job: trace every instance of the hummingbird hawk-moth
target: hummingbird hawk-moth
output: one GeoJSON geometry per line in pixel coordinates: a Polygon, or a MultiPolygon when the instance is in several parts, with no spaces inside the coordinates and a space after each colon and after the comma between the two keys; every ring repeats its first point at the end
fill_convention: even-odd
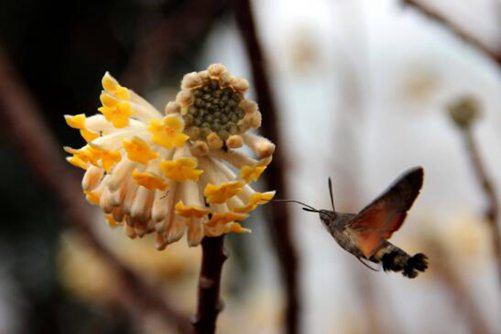
{"type": "Polygon", "coordinates": [[[331,178],[328,182],[332,210],[318,210],[307,204],[293,200],[285,200],[303,205],[303,210],[319,213],[321,221],[328,231],[341,247],[353,255],[365,265],[372,269],[362,260],[366,260],[382,265],[384,271],[391,271],[400,272],[408,278],[415,278],[419,272],[424,272],[428,266],[426,255],[419,253],[412,256],[388,241],[394,232],[398,230],[405,220],[408,211],[411,207],[419,193],[423,183],[423,170],[420,166],[407,171],[401,176],[385,191],[357,214],[336,212],[334,204],[331,178]]]}

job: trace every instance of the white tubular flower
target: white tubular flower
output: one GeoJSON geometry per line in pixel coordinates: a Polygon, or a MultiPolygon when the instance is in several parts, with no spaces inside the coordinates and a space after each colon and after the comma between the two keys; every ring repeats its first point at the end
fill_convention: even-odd
{"type": "Polygon", "coordinates": [[[107,72],[102,79],[103,90],[100,99],[103,105],[98,109],[102,114],[87,117],[83,114],[65,117],[68,125],[79,130],[87,144],[79,149],[64,147],[71,156],[66,159],[72,164],[86,170],[82,182],[83,191],[89,202],[100,206],[111,226],[123,226],[126,234],[132,238],[141,237],[149,233],[156,233],[157,249],[163,249],[170,243],[177,241],[186,233],[189,246],[197,246],[205,236],[218,236],[225,233],[241,233],[250,231],[240,225],[257,206],[269,202],[276,192],[255,192],[248,183],[257,181],[270,162],[275,146],[268,139],[246,132],[252,128],[258,128],[261,123],[261,115],[255,102],[245,99],[244,94],[249,86],[247,80],[232,77],[222,64],[212,64],[206,71],[189,73],[183,79],[176,101],[168,103],[163,114],[134,92],[122,86],[107,72]],[[258,159],[250,157],[237,150],[246,144],[258,159]]]}

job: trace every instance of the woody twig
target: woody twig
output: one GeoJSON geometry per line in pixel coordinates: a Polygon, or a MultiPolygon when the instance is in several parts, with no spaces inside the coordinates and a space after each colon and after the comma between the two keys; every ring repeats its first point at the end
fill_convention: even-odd
{"type": "Polygon", "coordinates": [[[444,26],[457,36],[479,50],[501,66],[501,53],[485,43],[481,41],[465,29],[448,18],[430,6],[419,0],[402,0],[403,4],[414,8],[444,26]]]}
{"type": "Polygon", "coordinates": [[[227,257],[224,250],[224,235],[217,237],[205,237],[202,241],[202,265],[199,279],[198,294],[198,301],[197,314],[193,322],[196,334],[211,334],[215,333],[216,323],[218,315],[223,310],[223,304],[220,298],[220,293],[221,273],[223,264],[227,257]]]}
{"type": "MultiPolygon", "coordinates": [[[[258,101],[263,117],[262,133],[279,147],[284,147],[280,144],[281,139],[279,126],[280,122],[273,93],[267,73],[265,56],[258,37],[252,9],[249,0],[239,0],[233,2],[237,24],[244,42],[246,52],[251,65],[252,75],[258,101]]],[[[285,284],[287,301],[286,318],[286,332],[290,334],[298,333],[300,326],[300,309],[298,276],[299,262],[296,250],[294,246],[289,213],[286,206],[273,206],[271,210],[272,224],[267,225],[279,260],[282,278],[285,284]]],[[[282,148],[274,153],[274,163],[269,165],[266,180],[271,189],[279,189],[282,197],[287,198],[287,184],[285,178],[285,156],[282,148]]]]}
{"type": "Polygon", "coordinates": [[[496,191],[492,181],[486,170],[477,145],[473,132],[472,127],[478,117],[479,111],[479,107],[476,101],[470,97],[465,97],[456,101],[449,106],[449,112],[452,119],[456,125],[461,131],[470,161],[477,180],[485,196],[487,204],[485,211],[484,216],[489,225],[491,231],[493,250],[497,266],[500,283],[501,285],[501,232],[499,224],[499,204],[496,191]]]}

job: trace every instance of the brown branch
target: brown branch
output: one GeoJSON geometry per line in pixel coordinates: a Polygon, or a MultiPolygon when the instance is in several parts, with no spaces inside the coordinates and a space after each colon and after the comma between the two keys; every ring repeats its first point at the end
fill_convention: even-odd
{"type": "MultiPolygon", "coordinates": [[[[279,119],[270,83],[266,69],[264,53],[258,38],[251,5],[249,0],[238,0],[233,2],[238,27],[240,31],[251,67],[252,75],[258,102],[263,117],[262,128],[263,135],[267,137],[276,144],[277,150],[274,155],[274,162],[267,167],[266,180],[269,186],[280,191],[282,197],[287,198],[288,191],[285,178],[286,170],[284,149],[281,143],[279,119]]],[[[300,326],[300,309],[298,275],[297,275],[299,264],[297,252],[294,246],[289,214],[286,206],[272,206],[272,224],[267,225],[270,233],[274,248],[278,255],[282,279],[285,284],[287,301],[286,318],[286,332],[290,334],[298,333],[300,326]]]]}
{"type": "Polygon", "coordinates": [[[224,262],[227,258],[224,248],[224,235],[219,237],[205,237],[202,242],[202,264],[199,281],[198,292],[198,301],[197,314],[193,322],[196,334],[211,334],[215,333],[216,323],[218,315],[223,310],[223,303],[220,299],[220,288],[222,267],[224,262]]]}
{"type": "Polygon", "coordinates": [[[132,55],[130,61],[123,74],[121,79],[128,87],[134,87],[138,91],[146,85],[155,74],[160,72],[171,64],[176,56],[189,47],[191,42],[207,32],[216,19],[223,11],[225,7],[225,1],[217,0],[192,0],[190,1],[184,1],[182,7],[177,9],[176,13],[171,13],[170,17],[165,19],[158,25],[142,36],[139,45],[132,55]]]}
{"type": "Polygon", "coordinates": [[[25,87],[4,55],[0,53],[0,108],[0,115],[4,129],[13,143],[20,151],[40,183],[53,193],[61,208],[68,224],[79,232],[85,239],[108,263],[120,276],[121,292],[120,296],[129,307],[140,311],[153,310],[160,313],[175,324],[180,333],[186,333],[190,332],[189,320],[178,312],[165,300],[159,296],[157,289],[143,282],[139,276],[123,265],[119,261],[98,239],[91,228],[92,221],[89,215],[89,208],[84,202],[79,183],[66,166],[60,152],[60,147],[46,126],[41,113],[33,98],[25,87]]]}
{"type": "Polygon", "coordinates": [[[458,98],[451,102],[447,107],[451,119],[460,131],[463,138],[468,156],[480,187],[483,192],[487,202],[487,206],[484,216],[491,229],[492,240],[494,256],[497,264],[499,282],[501,285],[501,241],[499,215],[499,207],[497,195],[493,183],[487,173],[475,139],[473,135],[472,129],[480,114],[480,107],[478,101],[472,96],[467,95],[458,98]]]}
{"type": "Polygon", "coordinates": [[[467,127],[462,131],[468,153],[473,169],[479,184],[486,198],[487,206],[484,216],[488,223],[491,230],[493,249],[494,255],[497,265],[499,279],[501,285],[501,232],[499,224],[499,208],[497,195],[491,179],[488,175],[486,171],[475,140],[471,128],[467,127]]]}
{"type": "Polygon", "coordinates": [[[421,12],[432,19],[436,21],[448,29],[456,35],[465,41],[485,54],[489,57],[499,65],[501,66],[501,53],[478,39],[469,32],[463,28],[459,25],[455,23],[444,15],[436,11],[435,9],[428,5],[423,3],[419,0],[402,0],[402,4],[412,7],[421,12]]]}

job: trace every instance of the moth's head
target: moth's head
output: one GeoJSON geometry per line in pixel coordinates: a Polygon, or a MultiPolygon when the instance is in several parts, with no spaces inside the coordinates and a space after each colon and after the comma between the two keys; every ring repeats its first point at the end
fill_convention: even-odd
{"type": "Polygon", "coordinates": [[[327,210],[319,210],[319,215],[322,222],[323,223],[326,225],[327,225],[337,217],[337,215],[335,211],[327,210]]]}

